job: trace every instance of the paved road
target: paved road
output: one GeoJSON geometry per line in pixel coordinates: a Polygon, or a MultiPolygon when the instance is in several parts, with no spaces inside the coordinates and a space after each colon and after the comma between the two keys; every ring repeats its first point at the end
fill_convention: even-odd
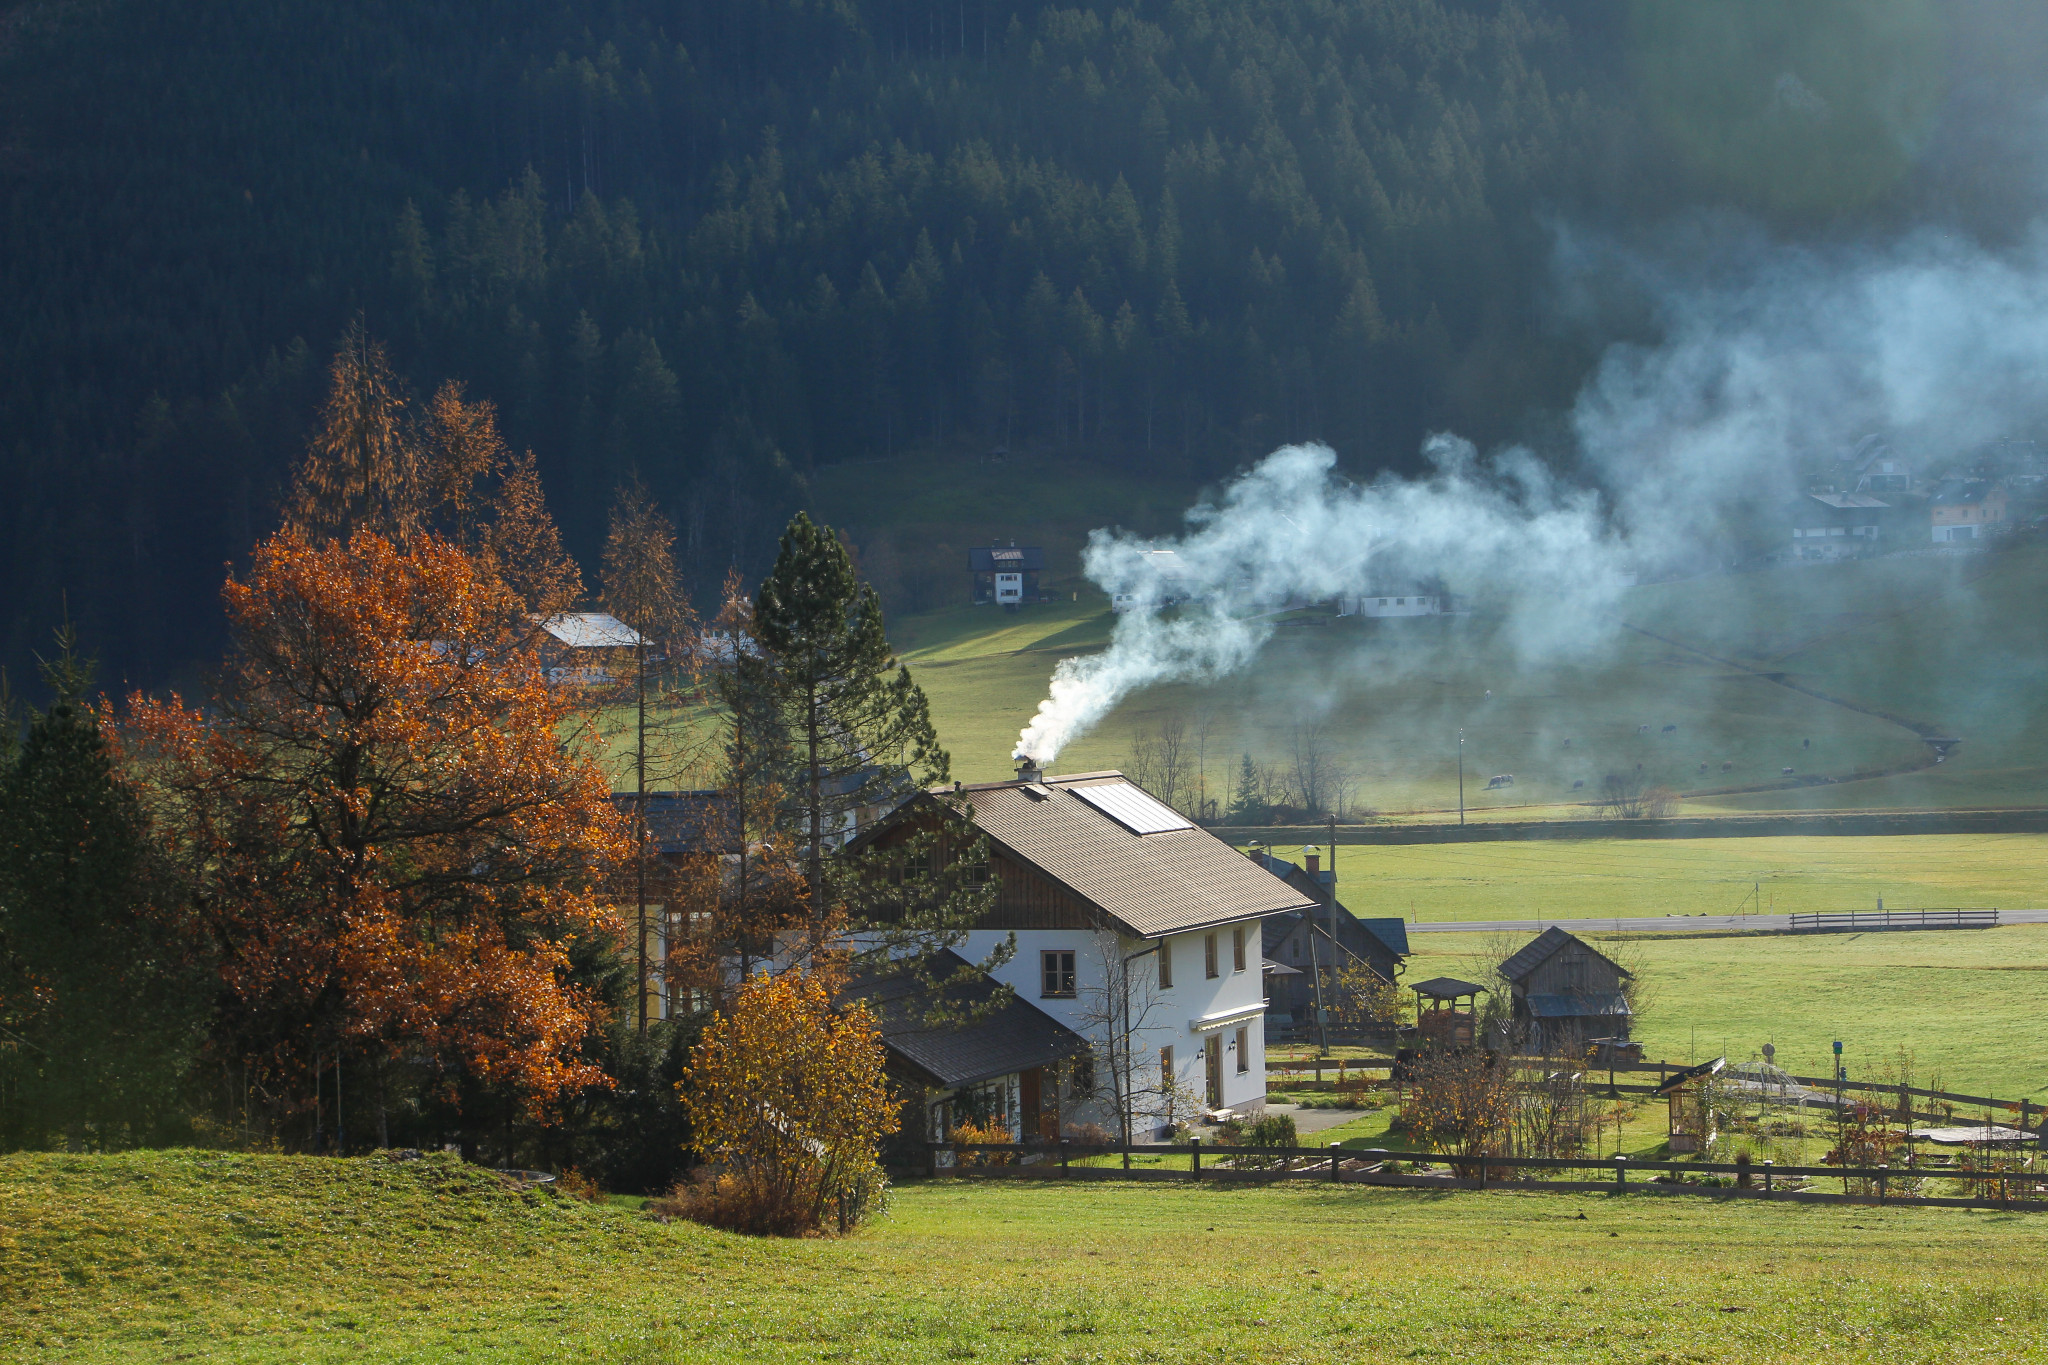
{"type": "MultiPolygon", "coordinates": [[[[1714,915],[1561,919],[1524,919],[1477,921],[1450,921],[1411,923],[1407,927],[1409,933],[1448,932],[1526,932],[1554,925],[1569,931],[1646,932],[1749,931],[1788,930],[1791,926],[1791,915],[1714,915]]],[[[2048,909],[1999,910],[2000,924],[2048,923],[2048,909]]]]}

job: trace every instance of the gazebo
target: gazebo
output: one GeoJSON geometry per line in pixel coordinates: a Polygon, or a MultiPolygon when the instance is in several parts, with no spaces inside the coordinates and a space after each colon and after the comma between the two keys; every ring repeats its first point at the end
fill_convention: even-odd
{"type": "Polygon", "coordinates": [[[1488,992],[1482,985],[1448,977],[1437,977],[1412,986],[1417,996],[1417,1021],[1419,1038],[1423,1043],[1456,1046],[1470,1045],[1476,1040],[1476,995],[1488,992]]]}
{"type": "Polygon", "coordinates": [[[1658,1085],[1657,1092],[1668,1099],[1668,1150],[1673,1153],[1706,1151],[1716,1136],[1711,1090],[1727,1064],[1725,1058],[1716,1058],[1672,1074],[1658,1085]]]}

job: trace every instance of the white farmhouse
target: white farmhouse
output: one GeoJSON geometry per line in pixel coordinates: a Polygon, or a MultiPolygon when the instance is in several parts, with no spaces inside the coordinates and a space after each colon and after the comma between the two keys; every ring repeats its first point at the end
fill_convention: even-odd
{"type": "MultiPolygon", "coordinates": [[[[1128,1112],[1134,1141],[1150,1140],[1168,1121],[1227,1109],[1238,1115],[1263,1108],[1265,1087],[1261,920],[1314,904],[1304,895],[1114,771],[1048,777],[1026,765],[1014,781],[959,788],[990,851],[990,874],[1001,882],[995,909],[956,952],[978,962],[1014,934],[1017,952],[992,974],[1036,1013],[1087,1041],[1092,1056],[1056,1077],[1043,1073],[983,1078],[977,1112],[1000,1112],[1018,1134],[1049,1138],[1090,1122],[1116,1134],[1128,1112]]],[[[938,793],[923,793],[858,841],[885,847],[946,814],[938,793]]],[[[944,1130],[951,1090],[927,1093],[927,1123],[934,1137],[944,1130]]]]}

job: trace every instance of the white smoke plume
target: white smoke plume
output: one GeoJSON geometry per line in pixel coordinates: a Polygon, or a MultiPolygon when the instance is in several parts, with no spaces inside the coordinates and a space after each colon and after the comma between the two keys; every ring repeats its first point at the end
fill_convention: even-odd
{"type": "Polygon", "coordinates": [[[1468,442],[1440,434],[1427,443],[1428,474],[1355,485],[1335,475],[1335,453],[1321,445],[1283,447],[1189,514],[1181,537],[1152,543],[1104,530],[1091,536],[1083,572],[1107,592],[1132,596],[1104,653],[1063,660],[1015,752],[1044,764],[1134,692],[1163,682],[1212,680],[1246,667],[1272,633],[1274,614],[1291,604],[1381,592],[1436,578],[1483,596],[1526,659],[1590,654],[1599,647],[1632,568],[1728,562],[1738,525],[1770,515],[1799,489],[1801,470],[1835,458],[1873,434],[1927,471],[2002,436],[2034,432],[2048,413],[2048,231],[2001,256],[1947,233],[1919,232],[1885,249],[1799,250],[1740,237],[1648,259],[1560,235],[1559,272],[1567,298],[1583,283],[1612,294],[1619,283],[1650,300],[1662,341],[1610,347],[1579,396],[1570,422],[1585,483],[1567,483],[1521,448],[1481,460],[1468,442]]]}

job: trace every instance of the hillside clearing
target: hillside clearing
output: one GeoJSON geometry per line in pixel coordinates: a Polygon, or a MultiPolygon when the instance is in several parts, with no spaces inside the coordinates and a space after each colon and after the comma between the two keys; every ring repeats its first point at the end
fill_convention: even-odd
{"type": "Polygon", "coordinates": [[[626,1210],[501,1191],[492,1176],[439,1157],[411,1164],[175,1152],[104,1157],[15,1156],[0,1163],[0,1352],[11,1360],[252,1360],[937,1361],[1215,1360],[1219,1355],[1294,1363],[1360,1358],[1635,1361],[2048,1359],[2048,1219],[2017,1214],[1720,1204],[1710,1201],[1281,1187],[922,1185],[898,1190],[892,1215],[847,1241],[768,1242],[650,1221],[626,1210]]]}

